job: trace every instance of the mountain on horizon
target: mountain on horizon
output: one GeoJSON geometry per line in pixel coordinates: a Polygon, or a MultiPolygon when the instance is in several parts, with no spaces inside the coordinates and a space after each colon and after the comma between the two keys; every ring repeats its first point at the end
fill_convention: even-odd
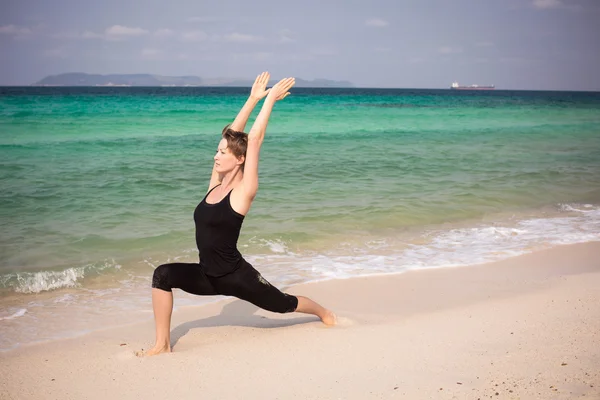
{"type": "MultiPolygon", "coordinates": [[[[215,78],[203,79],[197,76],[167,76],[148,74],[109,74],[105,75],[99,74],[75,73],[65,73],[56,75],[50,75],[35,83],[31,86],[185,86],[212,87],[219,86],[242,87],[251,87],[254,80],[222,78],[215,78]]],[[[296,78],[296,87],[313,87],[317,88],[324,87],[355,87],[350,81],[339,81],[324,79],[307,80],[296,78]]]]}

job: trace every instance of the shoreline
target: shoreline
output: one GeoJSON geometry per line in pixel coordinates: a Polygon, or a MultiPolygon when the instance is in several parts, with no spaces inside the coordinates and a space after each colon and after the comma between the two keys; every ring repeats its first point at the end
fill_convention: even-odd
{"type": "MultiPolygon", "coordinates": [[[[406,274],[417,274],[435,271],[462,269],[477,269],[500,263],[510,262],[521,257],[526,257],[540,253],[544,253],[555,249],[568,248],[572,246],[584,246],[597,244],[600,250],[600,241],[589,241],[589,242],[555,245],[548,248],[536,250],[482,263],[450,266],[437,266],[421,268],[411,268],[400,271],[386,272],[378,272],[342,277],[319,278],[289,285],[275,285],[281,290],[300,295],[297,289],[314,285],[331,284],[336,286],[343,285],[343,282],[349,282],[373,279],[384,279],[388,276],[395,280],[406,274]]],[[[0,349],[0,356],[31,347],[49,345],[57,342],[81,339],[87,336],[107,331],[121,329],[153,322],[150,293],[148,290],[148,309],[140,312],[146,312],[151,316],[145,321],[140,318],[135,321],[127,323],[121,323],[103,328],[93,328],[89,331],[71,332],[68,336],[49,339],[23,344],[19,344],[15,347],[7,349],[0,349]]],[[[213,305],[220,305],[239,300],[228,296],[195,296],[176,289],[174,296],[174,306],[173,313],[189,312],[213,305]],[[180,305],[176,304],[178,295],[186,297],[187,303],[180,305]],[[189,304],[189,299],[199,299],[202,304],[189,304]]],[[[49,295],[50,292],[44,294],[49,295]]]]}
{"type": "Polygon", "coordinates": [[[172,331],[173,353],[149,358],[136,358],[132,352],[152,345],[153,321],[109,328],[80,337],[24,346],[0,354],[0,372],[6,378],[0,387],[11,398],[103,398],[114,396],[127,399],[158,395],[183,398],[238,398],[243,391],[247,398],[264,398],[265,393],[280,398],[475,398],[499,394],[507,398],[600,398],[600,293],[600,242],[560,246],[487,264],[450,268],[442,268],[306,283],[287,288],[289,293],[307,295],[338,313],[339,326],[327,329],[313,316],[268,313],[238,299],[226,299],[204,305],[182,307],[173,314],[172,331]]]}

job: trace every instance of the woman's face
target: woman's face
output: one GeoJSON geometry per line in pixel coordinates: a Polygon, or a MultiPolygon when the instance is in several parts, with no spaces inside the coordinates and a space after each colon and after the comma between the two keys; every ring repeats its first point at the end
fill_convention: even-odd
{"type": "Polygon", "coordinates": [[[239,160],[228,148],[228,144],[226,139],[222,139],[219,143],[217,151],[214,157],[215,163],[215,168],[217,172],[221,173],[225,173],[230,171],[234,169],[237,165],[242,165],[244,158],[242,156],[239,160]]]}

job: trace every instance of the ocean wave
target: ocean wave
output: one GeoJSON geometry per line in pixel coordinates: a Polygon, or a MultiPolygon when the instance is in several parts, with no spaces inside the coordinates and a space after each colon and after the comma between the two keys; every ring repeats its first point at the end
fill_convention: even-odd
{"type": "Polygon", "coordinates": [[[595,213],[593,212],[599,213],[600,211],[599,209],[594,208],[594,206],[590,204],[585,204],[581,205],[577,204],[574,205],[570,204],[559,204],[560,209],[563,211],[579,212],[586,213],[595,213]]]}
{"type": "Polygon", "coordinates": [[[511,225],[499,224],[466,228],[462,228],[430,233],[430,239],[428,243],[417,245],[412,245],[401,253],[398,260],[404,265],[411,268],[441,267],[470,265],[495,261],[554,246],[595,241],[600,241],[600,208],[589,205],[572,205],[559,205],[559,209],[566,212],[576,212],[576,215],[524,219],[511,225]]]}
{"type": "Polygon", "coordinates": [[[16,293],[31,294],[55,290],[63,288],[78,287],[80,280],[87,276],[94,275],[99,275],[108,269],[112,270],[121,268],[122,267],[113,260],[108,260],[101,263],[91,264],[79,267],[73,267],[58,271],[19,272],[7,274],[0,276],[0,287],[13,289],[16,293]]]}
{"type": "Polygon", "coordinates": [[[48,291],[63,288],[76,286],[77,280],[84,277],[84,268],[69,268],[69,269],[57,272],[53,271],[44,271],[33,273],[24,273],[16,274],[16,277],[18,284],[15,288],[15,291],[21,293],[39,293],[43,291],[48,291]]]}
{"type": "Polygon", "coordinates": [[[27,311],[28,310],[24,308],[20,308],[15,312],[7,316],[0,316],[0,321],[5,320],[9,320],[21,317],[25,315],[27,311]]]}
{"type": "Polygon", "coordinates": [[[561,204],[557,207],[560,214],[552,217],[536,218],[529,218],[517,221],[441,230],[431,230],[409,240],[391,237],[367,240],[361,244],[354,243],[350,252],[347,246],[318,254],[296,254],[290,251],[284,242],[254,240],[255,244],[264,247],[276,245],[276,250],[268,254],[254,254],[249,257],[250,262],[254,263],[270,277],[274,277],[274,283],[287,284],[300,281],[342,278],[385,273],[394,273],[421,269],[466,266],[492,262],[556,246],[596,241],[600,241],[600,208],[587,204],[561,204]]]}
{"type": "Polygon", "coordinates": [[[255,238],[257,237],[253,237],[248,240],[249,244],[245,246],[247,247],[249,245],[262,249],[267,248],[270,252],[280,254],[286,254],[293,255],[293,254],[283,240],[279,239],[272,239],[274,240],[255,238]]]}

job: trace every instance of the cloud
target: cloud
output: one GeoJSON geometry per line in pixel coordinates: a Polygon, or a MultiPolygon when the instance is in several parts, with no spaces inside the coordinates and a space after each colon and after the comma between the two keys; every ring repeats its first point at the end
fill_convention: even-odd
{"type": "Polygon", "coordinates": [[[387,47],[378,47],[374,48],[374,51],[377,52],[387,52],[391,51],[391,48],[387,47]]]}
{"type": "Polygon", "coordinates": [[[148,31],[141,28],[133,28],[119,25],[115,25],[105,29],[105,33],[107,37],[117,37],[136,36],[140,36],[145,35],[149,33],[148,31]]]}
{"type": "Polygon", "coordinates": [[[101,39],[105,37],[101,34],[99,34],[89,31],[85,31],[81,36],[82,38],[87,39],[101,39]]]}
{"type": "Polygon", "coordinates": [[[149,34],[147,30],[140,28],[133,28],[120,25],[114,25],[105,29],[104,33],[99,34],[94,32],[89,31],[85,31],[81,36],[82,38],[87,39],[99,39],[110,40],[115,41],[122,40],[129,37],[137,37],[149,34]]]}
{"type": "Polygon", "coordinates": [[[533,6],[536,8],[541,9],[545,9],[558,8],[562,6],[563,5],[561,1],[562,0],[533,0],[533,6]]]}
{"type": "Polygon", "coordinates": [[[458,47],[447,46],[443,46],[438,49],[438,52],[442,54],[456,54],[461,53],[463,52],[462,48],[458,47]]]}
{"type": "Polygon", "coordinates": [[[175,33],[175,32],[169,29],[158,29],[158,30],[154,32],[154,36],[158,37],[162,37],[162,38],[166,37],[170,37],[174,35],[175,33]]]}
{"type": "Polygon", "coordinates": [[[205,32],[196,30],[195,31],[191,31],[185,32],[181,35],[181,40],[185,42],[199,42],[204,41],[208,39],[208,35],[205,32]]]}
{"type": "Polygon", "coordinates": [[[482,42],[477,42],[476,41],[475,46],[480,47],[493,47],[494,45],[494,43],[487,41],[480,41],[482,42]]]}
{"type": "Polygon", "coordinates": [[[19,27],[11,24],[9,25],[0,26],[0,34],[15,35],[26,35],[32,33],[32,32],[29,28],[23,27],[19,27]]]}
{"type": "Polygon", "coordinates": [[[224,40],[226,41],[233,42],[240,42],[244,43],[255,42],[261,41],[263,39],[261,37],[247,34],[243,34],[234,32],[234,33],[229,34],[224,36],[224,40]]]}
{"type": "Polygon", "coordinates": [[[388,26],[388,22],[384,20],[376,18],[373,18],[366,20],[365,23],[366,26],[377,27],[384,27],[388,26]]]}

